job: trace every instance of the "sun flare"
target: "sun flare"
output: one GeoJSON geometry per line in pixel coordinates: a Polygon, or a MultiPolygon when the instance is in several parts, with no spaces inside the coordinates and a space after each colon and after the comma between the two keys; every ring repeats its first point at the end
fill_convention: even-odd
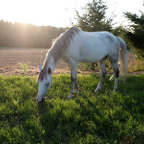
{"type": "Polygon", "coordinates": [[[0,17],[2,19],[10,21],[14,23],[15,22],[31,23],[37,25],[60,25],[60,26],[68,21],[69,21],[69,19],[65,20],[64,19],[65,16],[71,15],[71,11],[70,10],[68,11],[66,7],[71,7],[69,2],[65,0],[60,1],[56,0],[51,1],[51,0],[30,0],[15,0],[11,1],[5,0],[0,7],[0,13],[3,13],[2,17],[0,17]]]}

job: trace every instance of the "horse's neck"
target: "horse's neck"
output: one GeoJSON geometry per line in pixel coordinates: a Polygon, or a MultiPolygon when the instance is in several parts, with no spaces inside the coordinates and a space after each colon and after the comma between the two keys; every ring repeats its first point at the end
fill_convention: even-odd
{"type": "Polygon", "coordinates": [[[54,70],[57,62],[55,62],[51,54],[48,54],[47,59],[46,57],[45,67],[50,67],[52,71],[52,74],[54,70]]]}

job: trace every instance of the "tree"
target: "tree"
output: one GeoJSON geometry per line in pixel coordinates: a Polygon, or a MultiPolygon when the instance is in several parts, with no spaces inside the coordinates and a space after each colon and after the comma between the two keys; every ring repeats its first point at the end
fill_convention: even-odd
{"type": "Polygon", "coordinates": [[[129,30],[128,29],[125,35],[127,39],[129,42],[130,46],[131,46],[133,51],[136,53],[139,58],[142,57],[140,58],[144,58],[144,12],[139,12],[141,13],[139,17],[137,14],[136,14],[128,12],[124,13],[126,18],[129,20],[130,20],[131,24],[128,26],[130,27],[129,30]]]}
{"type": "Polygon", "coordinates": [[[93,0],[92,2],[88,2],[85,7],[84,9],[83,7],[83,13],[81,14],[80,15],[81,11],[76,10],[76,19],[77,21],[76,26],[80,27],[82,30],[91,32],[94,31],[110,31],[111,33],[112,29],[112,27],[113,23],[112,25],[113,20],[111,16],[111,18],[107,18],[106,16],[106,12],[108,8],[106,4],[101,0],[93,0]]]}

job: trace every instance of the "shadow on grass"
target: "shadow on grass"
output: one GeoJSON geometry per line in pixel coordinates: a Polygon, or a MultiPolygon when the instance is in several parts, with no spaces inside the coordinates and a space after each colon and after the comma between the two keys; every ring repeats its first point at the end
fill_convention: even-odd
{"type": "Polygon", "coordinates": [[[38,106],[39,110],[40,120],[43,127],[45,131],[44,139],[45,143],[88,143],[121,143],[119,142],[128,143],[142,143],[144,135],[144,121],[143,123],[144,115],[143,113],[144,109],[144,98],[143,96],[144,92],[143,76],[130,76],[125,84],[119,82],[119,89],[117,93],[112,92],[113,85],[114,83],[109,81],[109,75],[105,80],[103,88],[100,92],[96,93],[91,92],[91,89],[95,88],[95,84],[87,84],[82,81],[81,86],[83,87],[78,94],[76,94],[74,99],[68,100],[63,97],[52,100],[48,100],[44,103],[38,106]]]}

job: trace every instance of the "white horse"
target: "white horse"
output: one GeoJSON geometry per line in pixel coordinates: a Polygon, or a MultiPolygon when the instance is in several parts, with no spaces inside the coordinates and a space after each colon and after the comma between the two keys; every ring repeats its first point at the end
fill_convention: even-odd
{"type": "Polygon", "coordinates": [[[96,88],[94,92],[96,92],[102,88],[102,84],[106,74],[105,63],[106,58],[108,57],[113,67],[115,79],[114,88],[113,92],[114,91],[116,91],[118,87],[118,83],[119,71],[117,62],[118,60],[119,50],[120,52],[120,71],[122,75],[126,75],[127,73],[127,67],[128,63],[127,56],[127,51],[125,43],[120,37],[117,37],[112,34],[108,32],[85,32],[76,27],[72,27],[57,38],[57,39],[49,50],[46,57],[43,68],[39,63],[39,67],[40,73],[37,80],[38,86],[38,94],[37,101],[40,102],[44,100],[45,95],[50,87],[52,83],[52,75],[55,67],[59,59],[61,58],[69,64],[71,71],[71,81],[72,89],[70,95],[67,97],[71,99],[74,93],[74,82],[75,82],[77,90],[79,89],[79,85],[78,83],[76,71],[78,61],[79,62],[86,62],[90,63],[99,62],[100,72],[101,70],[101,76],[100,81],[96,88]]]}

